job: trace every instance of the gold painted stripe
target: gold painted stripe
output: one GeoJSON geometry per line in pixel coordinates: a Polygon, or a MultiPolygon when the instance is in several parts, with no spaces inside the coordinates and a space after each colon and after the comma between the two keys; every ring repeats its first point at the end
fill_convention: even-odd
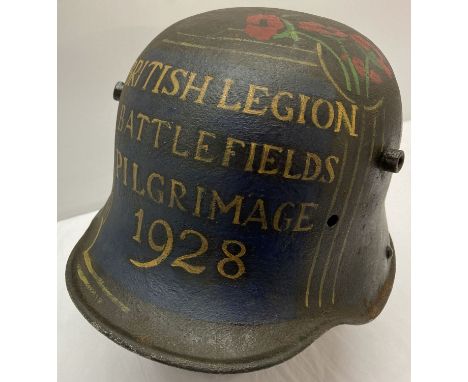
{"type": "Polygon", "coordinates": [[[113,194],[111,192],[109,203],[106,203],[103,209],[100,213],[102,214],[100,223],[96,234],[91,245],[87,249],[83,251],[83,255],[86,267],[88,271],[94,279],[102,291],[108,296],[110,300],[120,308],[123,312],[128,312],[130,309],[113,295],[106,287],[102,278],[97,274],[92,265],[90,251],[94,245],[99,235],[103,225],[109,214],[111,205],[112,205],[113,194]]]}
{"type": "Polygon", "coordinates": [[[358,205],[359,205],[362,194],[372,159],[374,149],[376,130],[376,124],[377,118],[374,118],[372,130],[372,137],[369,157],[368,160],[368,165],[366,168],[363,179],[364,179],[361,185],[351,218],[341,249],[339,253],[338,260],[335,272],[332,290],[332,296],[331,300],[333,305],[335,302],[335,296],[336,284],[340,266],[342,258],[349,234],[354,221],[358,205]]]}
{"type": "Polygon", "coordinates": [[[346,95],[340,87],[335,81],[328,70],[322,56],[322,48],[320,43],[317,43],[317,52],[320,63],[323,70],[325,74],[329,80],[340,94],[347,100],[352,103],[356,103],[351,98],[346,95]]]}
{"type": "Polygon", "coordinates": [[[349,202],[354,186],[359,165],[359,161],[360,157],[366,124],[365,118],[364,120],[363,127],[363,132],[359,142],[358,150],[356,155],[355,162],[350,184],[346,197],[344,204],[342,215],[340,218],[342,224],[336,227],[335,233],[328,253],[322,274],[320,283],[318,299],[319,307],[323,306],[322,305],[322,300],[323,290],[331,259],[331,255],[338,235],[340,226],[343,224],[344,220],[347,210],[349,202]]]}
{"type": "Polygon", "coordinates": [[[367,111],[372,111],[376,110],[381,107],[383,103],[384,97],[383,97],[373,105],[368,106],[364,106],[364,109],[367,111]]]}
{"type": "MultiPolygon", "coordinates": [[[[347,158],[348,140],[346,140],[343,154],[342,158],[342,163],[340,172],[336,187],[326,216],[330,216],[330,215],[333,210],[336,201],[337,195],[341,185],[342,181],[347,158]]],[[[308,276],[306,292],[305,297],[305,306],[309,308],[309,299],[310,289],[312,277],[320,249],[322,240],[323,238],[324,230],[323,228],[317,244],[312,263],[308,276]]],[[[324,228],[326,224],[325,222],[324,228]]]]}
{"type": "Polygon", "coordinates": [[[99,303],[103,302],[102,301],[102,299],[98,296],[96,292],[92,286],[89,282],[86,276],[83,272],[80,265],[78,263],[77,268],[77,273],[80,279],[83,283],[87,289],[92,295],[96,297],[99,303]]]}
{"type": "Polygon", "coordinates": [[[384,108],[382,112],[383,113],[382,118],[383,123],[382,124],[382,141],[381,148],[381,152],[382,154],[384,150],[385,140],[385,124],[386,108],[384,108]]]}
{"type": "Polygon", "coordinates": [[[216,47],[197,44],[195,44],[183,41],[176,41],[165,39],[163,39],[163,42],[171,44],[194,48],[203,49],[209,49],[219,51],[224,51],[232,53],[254,56],[271,59],[281,61],[289,62],[311,67],[317,67],[318,65],[312,62],[302,61],[280,56],[272,56],[267,54],[252,52],[244,51],[233,49],[216,47]]]}
{"type": "Polygon", "coordinates": [[[113,191],[112,191],[108,201],[104,207],[103,210],[103,224],[105,223],[108,217],[112,206],[113,200],[113,191]]]}
{"type": "Polygon", "coordinates": [[[89,272],[103,292],[106,294],[113,303],[120,307],[120,309],[126,313],[129,312],[130,309],[113,295],[106,287],[103,280],[95,271],[92,265],[90,255],[88,251],[84,251],[83,253],[86,266],[89,272]]]}
{"type": "Polygon", "coordinates": [[[318,52],[311,50],[295,47],[278,44],[274,43],[255,40],[246,39],[234,37],[214,36],[207,36],[191,34],[180,32],[176,32],[180,35],[184,35],[185,36],[201,38],[213,40],[220,40],[244,42],[253,43],[263,45],[289,49],[309,53],[315,54],[318,52]]]}

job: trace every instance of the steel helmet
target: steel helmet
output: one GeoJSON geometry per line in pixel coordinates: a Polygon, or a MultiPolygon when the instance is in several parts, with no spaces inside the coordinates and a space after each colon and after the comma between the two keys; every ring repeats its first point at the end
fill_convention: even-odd
{"type": "Polygon", "coordinates": [[[113,97],[119,101],[116,126],[113,187],[110,196],[72,252],[66,268],[66,282],[72,301],[89,322],[112,340],[130,350],[154,360],[184,368],[208,372],[231,373],[265,368],[292,357],[329,329],[340,324],[365,324],[382,311],[391,291],[395,273],[394,249],[387,227],[384,201],[391,177],[403,165],[404,155],[399,149],[402,119],[400,94],[394,74],[384,55],[370,40],[346,25],[321,17],[286,10],[262,8],[232,8],[203,13],[177,22],[155,38],[137,58],[125,82],[116,85],[113,97]]]}

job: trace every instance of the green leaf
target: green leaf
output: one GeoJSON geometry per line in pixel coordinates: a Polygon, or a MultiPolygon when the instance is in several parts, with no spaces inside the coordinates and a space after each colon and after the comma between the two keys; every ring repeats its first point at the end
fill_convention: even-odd
{"type": "Polygon", "coordinates": [[[290,33],[287,31],[285,31],[281,33],[273,36],[273,39],[279,39],[286,38],[290,38],[290,33]]]}
{"type": "Polygon", "coordinates": [[[287,30],[283,32],[274,36],[273,35],[273,39],[277,39],[290,38],[295,41],[297,41],[300,39],[295,31],[289,31],[287,30]]]}
{"type": "Polygon", "coordinates": [[[282,19],[282,20],[286,26],[286,29],[289,31],[295,31],[295,28],[293,24],[288,21],[284,19],[282,19]]]}
{"type": "Polygon", "coordinates": [[[369,52],[368,55],[369,59],[376,65],[379,65],[378,61],[377,63],[377,58],[374,52],[369,52]]]}

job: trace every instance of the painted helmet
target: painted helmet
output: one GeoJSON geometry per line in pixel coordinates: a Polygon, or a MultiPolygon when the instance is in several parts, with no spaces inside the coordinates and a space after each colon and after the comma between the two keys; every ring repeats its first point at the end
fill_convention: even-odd
{"type": "Polygon", "coordinates": [[[157,36],[135,61],[125,82],[116,84],[113,97],[118,100],[112,193],[70,255],[66,271],[67,288],[78,309],[96,328],[118,344],[145,357],[182,368],[219,373],[243,372],[272,366],[297,354],[330,328],[340,324],[362,324],[375,318],[382,310],[391,292],[395,273],[394,249],[387,226],[384,202],[392,172],[399,172],[405,157],[399,149],[402,119],[400,94],[394,74],[384,55],[371,41],[348,26],[321,17],[279,9],[257,8],[234,8],[208,12],[179,21],[157,36]]]}

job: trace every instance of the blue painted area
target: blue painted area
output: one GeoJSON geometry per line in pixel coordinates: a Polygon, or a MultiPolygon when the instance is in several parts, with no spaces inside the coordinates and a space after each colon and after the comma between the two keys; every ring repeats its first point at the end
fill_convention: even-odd
{"type": "MultiPolygon", "coordinates": [[[[187,158],[173,156],[167,143],[158,149],[152,148],[155,129],[144,129],[140,143],[119,132],[116,136],[116,147],[127,157],[130,170],[134,160],[139,166],[139,181],[144,182],[153,170],[166,178],[164,204],[157,204],[146,195],[141,197],[131,190],[131,169],[125,186],[117,179],[114,185],[114,198],[110,215],[93,249],[93,258],[101,274],[130,289],[130,293],[154,305],[195,318],[220,322],[249,323],[275,322],[295,318],[304,293],[304,258],[310,257],[317,236],[316,232],[275,232],[271,227],[274,210],[283,202],[320,202],[323,192],[329,192],[331,187],[318,182],[307,182],[247,172],[235,164],[230,168],[221,167],[219,159],[212,164],[193,160],[193,145],[200,129],[217,134],[212,146],[222,145],[228,135],[246,141],[277,145],[303,152],[310,151],[322,156],[332,155],[337,140],[333,133],[295,123],[284,123],[269,117],[258,117],[216,108],[216,100],[205,99],[205,105],[199,105],[189,101],[183,102],[176,97],[126,88],[121,98],[128,108],[183,125],[180,147],[190,147],[191,155],[187,158]],[[227,203],[237,194],[244,196],[241,221],[245,220],[258,197],[266,202],[269,229],[265,231],[254,223],[244,226],[232,225],[232,213],[217,215],[216,221],[207,220],[209,194],[205,196],[201,217],[193,216],[196,185],[203,186],[208,192],[214,188],[227,203]],[[164,219],[171,225],[174,235],[174,248],[168,258],[156,267],[148,269],[136,268],[128,259],[147,261],[160,255],[150,249],[146,240],[150,224],[154,219],[164,219]],[[248,251],[242,258],[247,272],[236,281],[222,276],[217,270],[217,263],[225,257],[220,248],[224,239],[243,241],[248,251]],[[191,274],[180,268],[171,267],[172,260],[194,251],[200,246],[197,238],[182,240],[178,236],[185,229],[196,229],[208,239],[209,249],[203,256],[187,261],[191,264],[207,266],[202,274],[191,274]],[[171,178],[182,181],[188,191],[182,203],[189,209],[185,212],[168,207],[168,183],[171,178]],[[136,213],[141,207],[145,212],[141,245],[132,239],[136,228],[136,213]]],[[[215,77],[209,91],[217,96],[222,93],[223,79],[232,78],[239,84],[275,84],[269,86],[272,92],[282,90],[330,99],[335,97],[334,89],[322,79],[313,79],[307,68],[299,68],[305,73],[298,73],[296,83],[280,75],[290,69],[283,63],[279,63],[273,79],[260,71],[258,63],[249,62],[245,57],[238,61],[208,52],[210,65],[218,70],[204,73],[195,68],[207,67],[205,53],[190,55],[190,61],[184,60],[183,49],[159,45],[152,56],[145,57],[197,72],[200,82],[205,74],[215,77]]],[[[157,243],[164,242],[164,232],[160,226],[155,239],[157,243]]],[[[227,265],[226,272],[233,274],[238,269],[227,265]]],[[[325,210],[327,205],[320,205],[317,215],[325,210]]],[[[315,219],[314,223],[319,226],[323,221],[315,219]]],[[[170,142],[169,135],[160,138],[170,142]]]]}
{"type": "MultiPolygon", "coordinates": [[[[257,229],[239,228],[220,218],[216,224],[206,219],[197,218],[166,206],[157,207],[146,199],[136,199],[131,195],[125,195],[131,191],[119,189],[116,193],[110,216],[93,250],[93,256],[101,274],[130,289],[130,293],[146,301],[166,309],[189,315],[194,318],[216,321],[244,323],[265,322],[272,322],[294,318],[300,289],[297,283],[297,276],[303,265],[301,258],[311,238],[308,234],[280,234],[271,231],[264,233],[257,229]],[[129,262],[129,258],[147,261],[159,255],[151,250],[145,240],[151,221],[164,218],[171,226],[174,232],[175,241],[174,248],[169,257],[158,266],[150,269],[138,269],[129,262]],[[227,279],[218,273],[216,265],[224,256],[221,250],[222,239],[240,240],[246,245],[247,252],[242,258],[247,272],[237,280],[227,279]],[[170,264],[175,258],[193,251],[200,245],[198,239],[182,241],[178,237],[183,229],[195,229],[204,235],[209,240],[209,249],[205,255],[187,262],[194,265],[206,265],[206,270],[200,274],[191,274],[180,268],[173,268],[170,264]],[[134,213],[140,208],[145,209],[145,223],[142,229],[143,244],[139,244],[130,238],[135,234],[136,220],[134,213]],[[120,202],[126,197],[128,201],[134,199],[135,205],[120,202]]],[[[164,241],[163,229],[157,230],[155,240],[159,243],[164,241]]],[[[235,273],[238,269],[225,267],[227,272],[235,273]]]]}

